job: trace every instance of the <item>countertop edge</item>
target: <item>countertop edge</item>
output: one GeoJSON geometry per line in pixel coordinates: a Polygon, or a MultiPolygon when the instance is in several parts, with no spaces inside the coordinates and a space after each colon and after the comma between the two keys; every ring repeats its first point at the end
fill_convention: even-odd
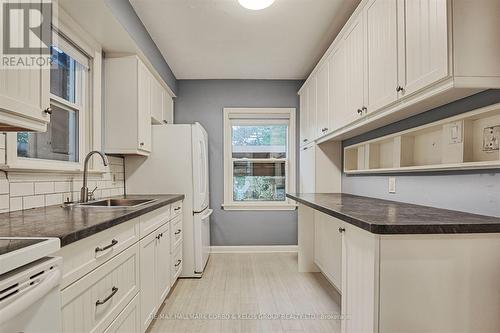
{"type": "MultiPolygon", "coordinates": [[[[157,200],[157,201],[126,213],[118,218],[114,218],[78,231],[59,237],[62,247],[86,238],[103,231],[153,211],[170,204],[185,199],[185,194],[179,194],[171,198],[163,200],[157,200]]],[[[81,207],[77,209],[89,209],[81,207]]]]}
{"type": "Polygon", "coordinates": [[[333,209],[321,206],[315,203],[296,196],[292,194],[287,193],[286,196],[291,199],[330,216],[337,218],[345,222],[360,228],[371,233],[379,235],[394,235],[441,234],[470,234],[481,233],[485,234],[490,233],[500,233],[500,225],[488,223],[462,224],[437,224],[417,225],[413,224],[403,225],[389,225],[372,223],[361,220],[333,209]]]}

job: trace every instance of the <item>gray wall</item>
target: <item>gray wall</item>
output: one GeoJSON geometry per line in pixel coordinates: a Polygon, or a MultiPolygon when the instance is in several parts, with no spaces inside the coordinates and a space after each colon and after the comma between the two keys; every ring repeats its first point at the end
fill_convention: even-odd
{"type": "Polygon", "coordinates": [[[105,0],[107,5],[117,19],[127,31],[137,44],[165,82],[176,95],[177,93],[177,80],[171,69],[159,50],[128,0],[105,0]]]}
{"type": "MultiPolygon", "coordinates": [[[[479,171],[419,173],[395,174],[396,180],[396,194],[388,194],[388,175],[369,175],[359,176],[343,175],[342,184],[342,191],[347,193],[418,204],[500,217],[500,169],[479,171]]],[[[435,121],[488,105],[500,102],[500,90],[489,90],[449,104],[424,113],[361,135],[343,142],[344,146],[353,144],[435,121]]]]}
{"type": "Polygon", "coordinates": [[[214,210],[211,221],[212,225],[211,229],[212,245],[297,245],[297,218],[296,211],[273,212],[265,211],[225,211],[220,208],[223,201],[223,107],[295,107],[299,112],[299,100],[297,92],[303,81],[251,80],[178,80],[178,97],[175,102],[175,123],[191,123],[198,121],[205,127],[209,136],[210,192],[211,206],[214,210]]]}

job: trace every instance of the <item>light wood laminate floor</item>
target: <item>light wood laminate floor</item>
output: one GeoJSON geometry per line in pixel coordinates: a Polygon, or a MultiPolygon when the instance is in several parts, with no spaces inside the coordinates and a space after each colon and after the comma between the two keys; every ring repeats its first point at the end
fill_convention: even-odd
{"type": "Polygon", "coordinates": [[[212,254],[202,279],[180,279],[160,310],[158,318],[154,320],[148,332],[171,332],[175,333],[188,332],[315,332],[340,332],[340,322],[336,316],[340,313],[340,296],[320,273],[297,273],[297,255],[293,253],[270,253],[268,254],[212,254]]]}

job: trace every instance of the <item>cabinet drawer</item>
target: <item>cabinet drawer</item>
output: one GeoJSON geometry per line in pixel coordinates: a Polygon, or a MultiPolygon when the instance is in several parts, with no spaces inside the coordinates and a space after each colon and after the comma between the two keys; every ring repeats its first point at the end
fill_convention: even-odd
{"type": "Polygon", "coordinates": [[[140,333],[140,295],[136,295],[132,300],[118,316],[106,329],[104,333],[140,333]]]}
{"type": "Polygon", "coordinates": [[[170,233],[171,235],[170,248],[172,254],[178,246],[182,243],[183,235],[183,229],[182,216],[177,216],[170,222],[171,224],[170,233]]]}
{"type": "Polygon", "coordinates": [[[177,216],[181,215],[182,211],[182,201],[178,201],[178,202],[172,204],[171,207],[171,216],[172,218],[177,216]]]}
{"type": "Polygon", "coordinates": [[[89,272],[121,252],[139,240],[139,219],[133,219],[123,223],[61,248],[55,255],[63,257],[63,278],[61,287],[62,289],[74,282],[89,272]]]}
{"type": "Polygon", "coordinates": [[[63,332],[103,332],[139,291],[139,245],[135,244],[76,282],[61,292],[63,332]]]}
{"type": "Polygon", "coordinates": [[[160,226],[169,220],[171,216],[171,209],[170,205],[168,205],[148,213],[140,217],[140,237],[142,238],[149,234],[155,230],[160,226]]]}
{"type": "Polygon", "coordinates": [[[182,271],[182,243],[175,251],[171,258],[172,258],[171,263],[171,269],[172,267],[171,274],[172,274],[171,285],[173,286],[178,278],[182,271]]]}

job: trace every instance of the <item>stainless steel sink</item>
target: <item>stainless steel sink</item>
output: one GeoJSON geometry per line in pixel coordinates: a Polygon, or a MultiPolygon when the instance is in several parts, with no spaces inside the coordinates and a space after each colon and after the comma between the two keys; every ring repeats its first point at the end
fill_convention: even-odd
{"type": "Polygon", "coordinates": [[[156,199],[105,199],[86,203],[80,203],[79,206],[88,207],[135,207],[153,202],[156,199]]]}

